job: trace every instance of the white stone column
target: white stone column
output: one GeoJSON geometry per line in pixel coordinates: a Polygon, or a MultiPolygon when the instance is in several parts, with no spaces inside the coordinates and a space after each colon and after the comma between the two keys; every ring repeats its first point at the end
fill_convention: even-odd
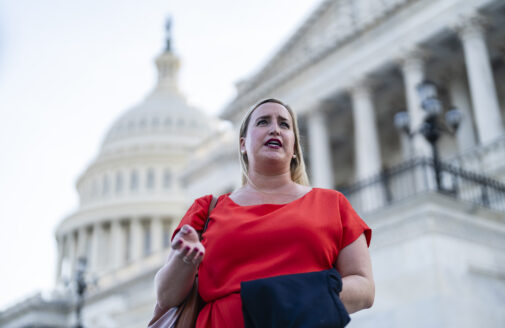
{"type": "Polygon", "coordinates": [[[150,227],[151,231],[151,243],[152,241],[151,249],[153,253],[160,252],[163,248],[163,222],[161,217],[157,216],[156,216],[151,219],[150,227]]]}
{"type": "Polygon", "coordinates": [[[70,277],[67,278],[73,279],[75,276],[75,272],[77,260],[77,251],[76,246],[75,233],[74,231],[70,231],[67,235],[69,260],[69,269],[70,277]]]}
{"type": "Polygon", "coordinates": [[[118,219],[111,220],[111,245],[110,249],[112,253],[110,260],[111,260],[113,269],[117,269],[123,266],[125,262],[125,241],[124,230],[121,223],[118,219]]]}
{"type": "Polygon", "coordinates": [[[379,142],[379,136],[377,130],[377,126],[370,85],[370,81],[360,80],[350,89],[353,109],[354,136],[355,148],[355,158],[356,180],[367,178],[380,172],[382,163],[379,142]]]}
{"type": "Polygon", "coordinates": [[[143,236],[143,229],[142,224],[140,218],[132,218],[130,221],[130,246],[129,244],[130,249],[131,261],[136,261],[142,258],[143,251],[143,242],[142,244],[143,236]]]}
{"type": "Polygon", "coordinates": [[[96,273],[100,270],[103,263],[102,251],[101,247],[103,243],[104,235],[104,231],[101,221],[93,225],[92,233],[91,238],[91,252],[89,262],[91,271],[96,273]]]}
{"type": "Polygon", "coordinates": [[[462,74],[454,75],[448,82],[448,87],[451,104],[461,111],[463,118],[456,134],[459,151],[463,151],[476,145],[476,136],[473,125],[473,117],[471,109],[471,105],[467,87],[466,86],[466,82],[462,74]]]}
{"type": "MultiPolygon", "coordinates": [[[[356,179],[362,181],[372,177],[380,172],[382,164],[377,127],[372,96],[371,80],[365,79],[355,81],[350,90],[352,103],[354,132],[355,175],[356,179]]],[[[360,190],[358,197],[354,199],[360,203],[354,204],[362,211],[370,211],[383,205],[383,186],[379,183],[365,183],[360,190]]]]}
{"type": "Polygon", "coordinates": [[[469,79],[470,89],[479,138],[480,144],[486,144],[503,135],[504,131],[493,75],[488,52],[486,45],[484,29],[482,22],[482,18],[477,16],[473,16],[465,19],[458,27],[459,35],[464,49],[465,61],[469,79]]]}
{"type": "Polygon", "coordinates": [[[82,227],[78,229],[77,238],[77,259],[87,256],[86,252],[87,248],[87,242],[88,242],[87,238],[87,234],[86,227],[82,227]]]}
{"type": "Polygon", "coordinates": [[[312,184],[315,187],[330,188],[334,188],[334,180],[330,142],[325,113],[320,110],[315,110],[307,115],[309,144],[310,168],[312,184]]]}
{"type": "MultiPolygon", "coordinates": [[[[421,106],[421,101],[416,88],[424,79],[424,54],[419,50],[415,50],[406,54],[401,61],[401,68],[403,76],[406,94],[407,110],[410,117],[410,127],[411,131],[418,131],[425,117],[425,113],[421,106]]],[[[431,156],[431,151],[429,145],[422,135],[416,133],[411,140],[412,156],[431,156]]]]}
{"type": "Polygon", "coordinates": [[[65,240],[64,236],[58,236],[56,237],[57,247],[57,258],[56,279],[57,283],[61,280],[62,276],[62,270],[64,254],[65,246],[65,240]]]}

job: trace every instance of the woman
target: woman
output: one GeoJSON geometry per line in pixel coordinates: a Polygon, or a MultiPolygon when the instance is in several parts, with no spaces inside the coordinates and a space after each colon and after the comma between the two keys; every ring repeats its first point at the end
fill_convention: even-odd
{"type": "Polygon", "coordinates": [[[175,307],[182,302],[191,289],[195,274],[199,271],[199,292],[206,304],[198,316],[197,327],[243,327],[242,304],[240,296],[240,282],[275,276],[324,270],[336,267],[342,277],[342,290],[339,296],[348,312],[352,313],[371,306],[374,299],[374,285],[368,247],[372,232],[357,215],[343,195],[336,191],[309,187],[300,145],[296,119],[293,111],[279,100],[267,99],[254,106],[246,116],[241,126],[239,143],[243,186],[231,193],[220,196],[216,206],[210,215],[208,227],[200,243],[196,232],[203,229],[212,195],[197,199],[188,211],[175,231],[172,243],[172,251],[166,263],[157,274],[155,280],[158,304],[163,308],[175,307]]]}

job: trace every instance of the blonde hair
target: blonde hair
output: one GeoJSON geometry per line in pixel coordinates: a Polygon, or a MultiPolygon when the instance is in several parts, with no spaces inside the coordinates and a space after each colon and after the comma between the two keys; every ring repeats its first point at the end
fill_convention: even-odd
{"type": "Polygon", "coordinates": [[[290,113],[295,138],[294,145],[294,153],[295,157],[291,159],[290,168],[291,178],[294,182],[302,185],[309,186],[309,180],[307,175],[301,146],[297,121],[296,116],[292,109],[281,101],[273,98],[269,98],[256,103],[247,113],[242,122],[240,127],[239,138],[239,157],[242,174],[242,185],[245,185],[249,181],[248,170],[249,169],[248,164],[247,154],[240,152],[240,139],[245,138],[248,130],[248,127],[252,114],[257,108],[266,103],[274,103],[282,105],[290,113]]]}

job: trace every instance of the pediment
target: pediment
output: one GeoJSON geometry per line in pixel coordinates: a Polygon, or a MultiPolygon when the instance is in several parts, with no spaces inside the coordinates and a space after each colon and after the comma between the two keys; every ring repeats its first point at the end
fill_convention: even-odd
{"type": "MultiPolygon", "coordinates": [[[[249,78],[241,81],[236,100],[238,100],[252,92],[257,93],[258,89],[271,88],[295,75],[300,70],[306,68],[363,32],[371,28],[404,5],[417,0],[325,0],[308,17],[284,44],[258,72],[249,78]]],[[[225,110],[224,115],[234,111],[233,101],[225,110]]]]}

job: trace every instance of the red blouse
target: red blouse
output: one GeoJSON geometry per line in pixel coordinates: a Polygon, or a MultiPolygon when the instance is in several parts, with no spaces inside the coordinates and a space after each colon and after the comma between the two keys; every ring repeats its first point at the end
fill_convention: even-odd
{"type": "MultiPolygon", "coordinates": [[[[340,193],[334,190],[313,188],[310,192],[298,199],[286,204],[266,204],[246,206],[240,206],[230,199],[227,194],[219,197],[216,207],[211,213],[207,230],[203,235],[202,242],[206,250],[205,256],[199,268],[199,292],[206,304],[198,316],[196,327],[244,327],[240,294],[240,282],[279,275],[325,270],[334,266],[340,250],[354,241],[364,232],[368,246],[371,239],[371,230],[353,209],[347,199],[340,193]]],[[[189,224],[199,231],[203,229],[212,195],[208,195],[195,200],[174,232],[173,237],[184,224],[189,224]]]]}

